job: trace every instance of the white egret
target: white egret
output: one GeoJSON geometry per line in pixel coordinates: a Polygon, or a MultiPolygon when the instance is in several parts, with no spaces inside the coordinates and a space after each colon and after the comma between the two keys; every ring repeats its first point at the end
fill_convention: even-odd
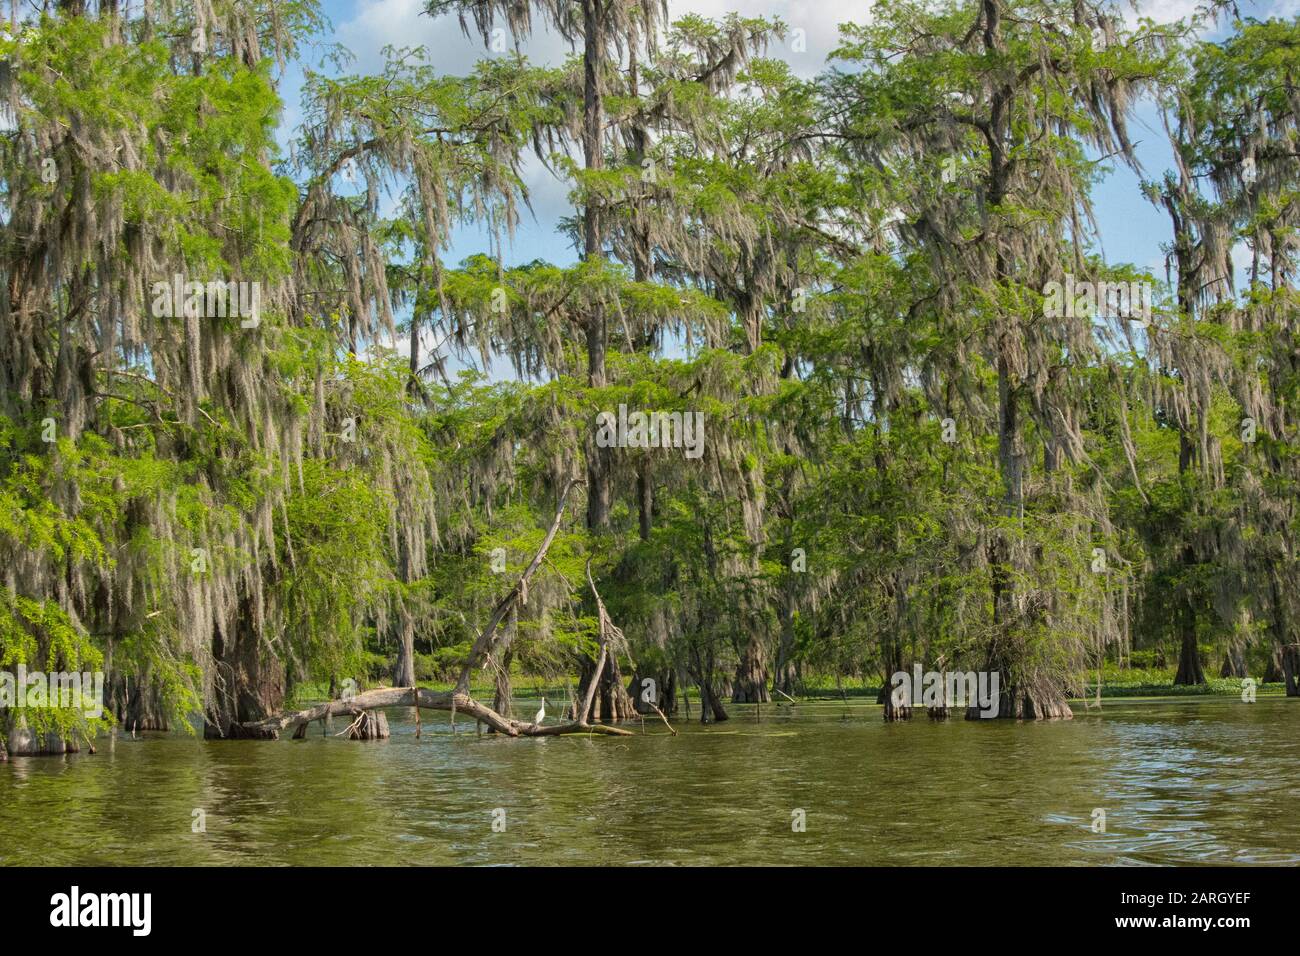
{"type": "Polygon", "coordinates": [[[534,724],[539,725],[543,723],[545,716],[545,706],[546,702],[544,697],[541,698],[541,706],[537,712],[534,719],[534,724]]]}

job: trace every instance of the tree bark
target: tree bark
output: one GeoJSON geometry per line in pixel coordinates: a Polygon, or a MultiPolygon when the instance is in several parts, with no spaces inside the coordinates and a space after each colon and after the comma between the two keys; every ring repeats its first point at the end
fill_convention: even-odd
{"type": "Polygon", "coordinates": [[[232,633],[223,633],[219,625],[213,640],[213,662],[216,673],[211,712],[205,716],[204,739],[235,739],[260,736],[249,727],[283,707],[285,686],[283,665],[264,645],[254,623],[255,619],[251,598],[242,595],[236,623],[232,633]]]}
{"type": "Polygon", "coordinates": [[[781,604],[779,611],[780,619],[780,635],[777,652],[777,657],[773,675],[773,688],[792,697],[795,690],[795,670],[792,659],[795,639],[793,599],[792,589],[788,586],[783,589],[781,604]]]}
{"type": "Polygon", "coordinates": [[[1287,697],[1300,696],[1300,642],[1295,639],[1291,632],[1291,617],[1288,613],[1283,592],[1285,587],[1279,580],[1278,573],[1274,569],[1270,574],[1273,610],[1273,628],[1275,643],[1277,649],[1275,657],[1279,666],[1287,697]]]}
{"type": "MultiPolygon", "coordinates": [[[[991,664],[987,668],[988,672],[998,671],[1000,692],[996,719],[1032,720],[1053,719],[1072,719],[1073,713],[1064,694],[1054,685],[1047,683],[1014,685],[1007,679],[1009,671],[1006,667],[999,668],[991,664]]],[[[967,707],[965,716],[967,720],[983,719],[981,708],[977,705],[967,707]]]]}
{"type": "Polygon", "coordinates": [[[574,716],[581,724],[591,720],[607,719],[615,721],[635,718],[636,714],[632,699],[624,687],[618,663],[618,652],[623,641],[622,632],[614,626],[593,579],[591,572],[591,558],[586,565],[586,576],[597,607],[599,651],[595,663],[585,661],[578,696],[580,703],[574,716]]]}
{"type": "MultiPolygon", "coordinates": [[[[578,692],[574,707],[581,707],[581,702],[591,699],[589,719],[595,721],[617,721],[633,719],[638,714],[633,699],[624,685],[620,667],[614,655],[606,654],[606,659],[600,670],[600,676],[593,689],[592,682],[598,662],[587,658],[583,660],[578,692]]],[[[575,712],[574,719],[579,719],[579,715],[575,712]]]]}
{"type": "Polygon", "coordinates": [[[116,717],[118,725],[129,731],[170,731],[170,725],[162,699],[156,688],[147,675],[134,678],[110,670],[107,678],[105,692],[105,708],[116,717]]]}
{"type": "Polygon", "coordinates": [[[412,686],[416,683],[414,641],[414,624],[410,614],[403,605],[398,612],[397,654],[394,663],[392,681],[395,686],[412,686]]]}
{"type": "Polygon", "coordinates": [[[511,645],[517,623],[517,610],[511,614],[511,622],[501,655],[500,665],[495,672],[493,708],[507,717],[513,717],[512,701],[513,693],[510,671],[513,660],[513,649],[511,645]]]}
{"type": "MultiPolygon", "coordinates": [[[[607,56],[605,0],[582,0],[584,40],[584,107],[582,121],[582,139],[585,168],[593,171],[602,169],[604,156],[604,110],[602,74],[607,56]]],[[[593,436],[588,444],[587,485],[588,497],[587,524],[589,530],[598,531],[608,528],[611,506],[610,477],[610,449],[598,447],[593,436]]],[[[606,383],[606,317],[604,308],[595,304],[585,322],[589,387],[602,389],[606,383]]],[[[583,207],[584,260],[589,262],[603,260],[603,242],[600,210],[597,202],[589,197],[583,207]]]]}
{"type": "Polygon", "coordinates": [[[654,499],[651,473],[652,465],[648,459],[643,459],[637,466],[637,492],[639,519],[639,535],[641,541],[648,541],[652,531],[654,499]]]}
{"type": "MultiPolygon", "coordinates": [[[[883,716],[885,721],[908,720],[912,715],[912,700],[896,700],[893,683],[893,675],[897,673],[910,673],[911,669],[910,662],[904,658],[904,650],[900,636],[893,631],[886,631],[882,641],[885,657],[886,672],[877,700],[884,708],[883,716]]],[[[897,581],[891,578],[889,588],[892,593],[897,594],[897,581]]]]}
{"type": "Polygon", "coordinates": [[[55,732],[38,734],[29,729],[25,720],[10,713],[3,716],[3,724],[0,724],[0,763],[9,756],[46,756],[80,752],[79,744],[75,738],[62,738],[55,732]]]}
{"type": "Polygon", "coordinates": [[[720,723],[729,719],[718,694],[714,692],[709,681],[702,681],[699,685],[701,696],[701,723],[720,723]]]}
{"type": "Polygon", "coordinates": [[[1282,667],[1282,647],[1274,645],[1269,655],[1262,680],[1263,683],[1284,683],[1285,679],[1282,667]]]}
{"type": "Polygon", "coordinates": [[[1231,648],[1226,652],[1219,676],[1226,678],[1244,678],[1248,676],[1248,671],[1243,650],[1239,648],[1231,648]]]}
{"type": "Polygon", "coordinates": [[[909,720],[912,716],[912,707],[911,702],[894,693],[887,679],[880,696],[880,701],[883,705],[883,719],[887,722],[909,720]]]}
{"type": "Polygon", "coordinates": [[[427,709],[452,711],[469,716],[506,736],[554,736],[581,733],[621,736],[633,736],[630,731],[597,724],[587,725],[572,723],[545,726],[509,719],[460,691],[436,692],[422,688],[377,688],[344,700],[326,702],[301,711],[280,714],[245,726],[250,735],[276,739],[283,733],[332,716],[349,715],[355,718],[365,711],[396,707],[416,707],[427,709]]]}
{"type": "Polygon", "coordinates": [[[751,636],[741,656],[732,686],[732,703],[768,703],[772,700],[767,687],[768,675],[766,660],[766,650],[760,637],[756,634],[751,636]]]}
{"type": "Polygon", "coordinates": [[[1178,668],[1173,682],[1175,686],[1182,686],[1198,685],[1207,683],[1199,655],[1193,615],[1189,607],[1180,612],[1180,622],[1181,642],[1178,668]]]}
{"type": "Polygon", "coordinates": [[[714,670],[714,659],[712,649],[702,655],[697,648],[691,648],[693,669],[692,675],[700,692],[701,700],[701,724],[726,721],[728,717],[719,695],[713,686],[714,670]]]}
{"type": "Polygon", "coordinates": [[[577,479],[570,479],[561,492],[553,521],[538,551],[512,589],[497,605],[488,623],[475,641],[456,685],[456,691],[467,696],[472,675],[479,662],[494,649],[496,631],[502,621],[515,607],[517,601],[526,600],[528,582],[542,562],[559,528],[569,493],[576,484],[581,482],[577,479]]]}
{"type": "Polygon", "coordinates": [[[1287,697],[1300,697],[1300,648],[1295,645],[1290,645],[1283,648],[1281,654],[1281,663],[1283,680],[1285,687],[1285,693],[1287,697]]]}
{"type": "Polygon", "coordinates": [[[655,713],[656,708],[669,716],[674,716],[677,711],[677,681],[675,671],[670,667],[659,672],[636,670],[626,690],[638,714],[645,715],[655,713]],[[649,702],[642,698],[648,688],[643,684],[647,679],[654,681],[654,693],[649,702]]]}

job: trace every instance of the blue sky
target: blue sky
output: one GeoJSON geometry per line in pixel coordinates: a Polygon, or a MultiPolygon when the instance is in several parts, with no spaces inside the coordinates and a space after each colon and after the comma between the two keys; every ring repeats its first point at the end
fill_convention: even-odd
{"type": "MultiPolygon", "coordinates": [[[[323,7],[334,25],[334,38],[356,56],[350,72],[367,72],[380,70],[384,46],[425,46],[437,68],[453,75],[467,72],[486,53],[479,39],[465,38],[454,15],[432,18],[423,14],[423,0],[324,0],[323,7]]],[[[870,22],[871,0],[689,0],[669,0],[670,13],[674,18],[689,12],[717,18],[733,10],[748,15],[778,16],[791,28],[805,31],[806,50],[773,48],[769,53],[787,59],[798,73],[810,77],[825,67],[827,54],[836,46],[839,22],[870,22]]],[[[1140,194],[1138,176],[1117,165],[1093,192],[1105,258],[1112,263],[1128,262],[1164,275],[1162,244],[1168,240],[1168,217],[1140,194]]],[[[543,258],[560,263],[571,262],[575,255],[555,229],[557,219],[568,212],[567,187],[534,161],[526,168],[536,218],[528,216],[505,255],[509,263],[543,258]]],[[[1157,112],[1151,104],[1139,104],[1130,130],[1147,178],[1158,179],[1172,162],[1157,112]]],[[[1161,22],[1192,14],[1197,0],[1140,0],[1136,9],[1124,8],[1128,19],[1145,16],[1161,22]]],[[[569,50],[557,36],[540,33],[521,45],[524,52],[536,62],[557,63],[569,50]]],[[[1239,5],[1244,17],[1293,16],[1300,12],[1300,0],[1247,0],[1239,5]]],[[[453,264],[488,247],[486,236],[472,226],[459,229],[446,259],[453,264]]],[[[299,119],[298,99],[302,76],[295,67],[284,79],[286,140],[299,119]]]]}

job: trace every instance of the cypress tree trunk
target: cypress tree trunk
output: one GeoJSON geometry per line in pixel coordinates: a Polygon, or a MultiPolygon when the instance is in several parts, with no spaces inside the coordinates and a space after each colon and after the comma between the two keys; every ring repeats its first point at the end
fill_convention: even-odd
{"type": "MultiPolygon", "coordinates": [[[[896,633],[888,630],[882,642],[885,658],[885,670],[884,679],[876,701],[884,707],[883,717],[887,721],[906,720],[912,717],[911,699],[895,699],[893,679],[893,674],[911,671],[910,663],[905,661],[902,640],[896,633]]],[[[897,580],[891,579],[889,586],[892,595],[895,591],[897,580]]]]}
{"type": "Polygon", "coordinates": [[[768,675],[766,660],[766,650],[760,637],[756,634],[751,636],[742,653],[736,672],[732,687],[732,703],[768,703],[772,699],[767,687],[768,675]]]}
{"type": "Polygon", "coordinates": [[[411,617],[404,607],[399,610],[396,658],[394,664],[392,681],[395,687],[408,687],[415,686],[416,677],[415,672],[414,627],[411,617]]]}
{"type": "MultiPolygon", "coordinates": [[[[1191,595],[1183,595],[1179,615],[1180,650],[1178,666],[1173,685],[1198,685],[1206,682],[1198,651],[1195,629],[1195,613],[1190,603],[1191,595]]],[[[1190,468],[1195,456],[1195,446],[1188,438],[1186,430],[1180,428],[1180,443],[1179,474],[1183,474],[1190,468]]],[[[1184,570],[1190,574],[1196,560],[1194,548],[1189,544],[1184,546],[1181,557],[1184,570]]]]}
{"type": "Polygon", "coordinates": [[[105,708],[116,717],[119,725],[126,731],[169,731],[170,726],[163,703],[157,689],[147,677],[133,679],[112,671],[107,675],[105,708]]]}
{"type": "Polygon", "coordinates": [[[1205,684],[1205,669],[1201,665],[1201,657],[1200,650],[1196,648],[1196,628],[1184,623],[1182,629],[1182,643],[1179,647],[1178,654],[1178,672],[1174,676],[1174,686],[1205,684]]]}
{"type": "Polygon", "coordinates": [[[949,719],[954,702],[949,693],[949,685],[945,679],[943,687],[941,699],[941,703],[934,705],[930,705],[926,707],[927,715],[931,721],[944,721],[949,719]]]}
{"type": "Polygon", "coordinates": [[[781,630],[773,679],[773,687],[782,693],[793,696],[795,688],[796,673],[791,658],[793,653],[795,636],[794,629],[793,599],[788,587],[784,592],[780,610],[781,630]]]}
{"type": "Polygon", "coordinates": [[[284,708],[284,666],[262,643],[255,622],[251,600],[245,596],[241,599],[239,615],[232,633],[224,634],[219,626],[213,638],[213,664],[215,672],[212,704],[205,720],[204,739],[275,738],[276,732],[250,729],[243,726],[245,722],[264,720],[284,708]]]}
{"type": "Polygon", "coordinates": [[[712,649],[702,655],[697,648],[691,647],[691,676],[695,680],[701,696],[701,724],[726,721],[728,717],[718,693],[713,686],[714,658],[712,649]]]}
{"type": "Polygon", "coordinates": [[[639,536],[641,541],[648,541],[652,530],[654,499],[651,471],[652,467],[651,462],[647,459],[643,459],[637,466],[637,495],[639,518],[639,536]]]}
{"type": "MultiPolygon", "coordinates": [[[[999,719],[1070,719],[1073,715],[1062,690],[1050,677],[1012,682],[1011,675],[1017,673],[1009,656],[1021,624],[1015,598],[1012,568],[1014,558],[1010,544],[1003,534],[995,533],[988,545],[995,637],[994,647],[990,649],[986,671],[999,673],[999,719]]],[[[999,345],[998,372],[999,467],[1004,487],[1003,513],[1008,518],[1023,520],[1025,507],[1024,476],[1026,456],[1020,420],[1019,391],[1008,342],[999,345]]],[[[995,164],[991,174],[990,204],[1001,203],[1004,164],[995,164]]],[[[982,713],[978,706],[968,706],[966,719],[982,719],[982,713]]],[[[996,273],[1005,277],[1009,275],[1007,264],[999,254],[996,273]]]]}
{"type": "Polygon", "coordinates": [[[1282,649],[1281,656],[1282,675],[1285,686],[1286,697],[1300,697],[1300,648],[1295,645],[1290,645],[1282,649]]]}
{"type": "Polygon", "coordinates": [[[641,715],[654,714],[654,709],[643,699],[647,687],[643,681],[650,680],[654,682],[653,702],[666,716],[673,716],[677,710],[676,688],[677,680],[674,670],[670,667],[660,671],[639,671],[635,672],[628,686],[627,691],[635,709],[641,715]]]}
{"type": "Polygon", "coordinates": [[[878,696],[878,702],[883,704],[883,719],[888,722],[908,720],[912,717],[912,708],[911,701],[896,695],[888,677],[878,696]]]}
{"type": "MultiPolygon", "coordinates": [[[[625,687],[616,656],[612,653],[607,655],[592,702],[591,712],[587,718],[590,723],[608,723],[631,719],[637,715],[632,698],[625,687]]],[[[580,682],[572,716],[575,720],[580,719],[576,711],[584,700],[596,668],[596,661],[583,658],[580,682]]]]}
{"type": "MultiPolygon", "coordinates": [[[[999,674],[999,697],[996,719],[1072,719],[1073,713],[1060,686],[1050,679],[1028,680],[1014,680],[1011,675],[1016,673],[1007,657],[995,648],[990,655],[985,671],[999,674]]],[[[991,545],[994,607],[994,627],[1000,629],[1005,627],[1010,603],[1010,587],[1006,577],[1006,542],[999,538],[991,545]]],[[[987,719],[978,705],[971,705],[966,708],[966,720],[987,719]]]]}
{"type": "Polygon", "coordinates": [[[38,735],[28,728],[25,720],[10,713],[0,718],[0,763],[9,755],[18,756],[45,756],[79,752],[79,743],[73,738],[63,739],[53,732],[38,735]]]}
{"type": "MultiPolygon", "coordinates": [[[[1174,676],[1174,686],[1205,684],[1205,669],[1201,665],[1201,654],[1196,645],[1196,615],[1191,606],[1185,604],[1179,609],[1178,618],[1179,645],[1178,654],[1178,672],[1174,676]]],[[[1183,555],[1184,567],[1191,563],[1191,548],[1187,548],[1183,555]]]]}
{"type": "MultiPolygon", "coordinates": [[[[604,107],[601,75],[606,57],[606,19],[605,0],[582,0],[584,36],[584,103],[582,138],[585,168],[598,171],[603,168],[604,107]]],[[[598,447],[593,437],[588,445],[587,478],[588,507],[587,522],[589,530],[603,530],[609,525],[611,501],[610,478],[610,449],[598,447]]],[[[594,305],[586,323],[586,340],[588,364],[588,385],[594,389],[606,385],[606,316],[603,308],[594,305]]],[[[597,203],[589,198],[583,210],[584,259],[590,261],[603,259],[601,221],[597,203]]]]}
{"type": "Polygon", "coordinates": [[[1243,678],[1249,676],[1243,650],[1239,648],[1233,648],[1226,652],[1220,673],[1221,677],[1243,678]]]}
{"type": "MultiPolygon", "coordinates": [[[[1072,719],[1073,714],[1065,695],[1053,685],[1012,685],[1006,679],[1008,671],[1002,668],[999,672],[1001,690],[996,718],[1021,720],[1072,719]]],[[[979,706],[969,706],[966,712],[966,720],[983,719],[979,706]]],[[[990,672],[998,669],[989,665],[990,672]]]]}
{"type": "Polygon", "coordinates": [[[1275,645],[1271,650],[1262,680],[1263,683],[1283,683],[1285,678],[1282,669],[1282,649],[1275,645]]]}
{"type": "Polygon", "coordinates": [[[705,680],[698,684],[701,696],[701,723],[705,724],[725,721],[729,718],[718,695],[714,692],[709,681],[705,680]]]}
{"type": "Polygon", "coordinates": [[[510,671],[513,660],[513,641],[517,632],[518,620],[518,605],[512,605],[508,619],[508,623],[502,637],[500,655],[500,666],[496,668],[494,679],[494,696],[493,709],[498,713],[508,718],[513,719],[512,697],[513,693],[510,671]]]}
{"type": "Polygon", "coordinates": [[[1281,679],[1284,684],[1286,696],[1291,697],[1300,696],[1300,644],[1291,634],[1290,620],[1284,600],[1283,593],[1284,586],[1279,581],[1277,571],[1270,573],[1270,582],[1273,610],[1273,629],[1276,649],[1275,660],[1281,672],[1281,679]]]}

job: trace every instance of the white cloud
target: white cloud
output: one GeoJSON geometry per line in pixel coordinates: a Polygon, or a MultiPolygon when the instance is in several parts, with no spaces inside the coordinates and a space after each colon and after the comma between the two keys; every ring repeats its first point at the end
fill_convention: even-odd
{"type": "MultiPolygon", "coordinates": [[[[426,16],[424,0],[358,0],[349,19],[340,18],[336,26],[336,39],[356,55],[355,70],[364,71],[378,68],[382,62],[381,51],[385,46],[402,47],[424,46],[430,53],[431,62],[442,72],[455,75],[469,73],[476,62],[491,54],[477,34],[465,37],[457,15],[426,16]]],[[[570,50],[558,35],[545,31],[537,21],[538,31],[531,37],[520,41],[518,48],[534,62],[548,64],[560,63],[570,50]]]]}
{"type": "Polygon", "coordinates": [[[1135,24],[1139,18],[1148,18],[1158,23],[1167,23],[1191,16],[1201,4],[1201,0],[1142,0],[1135,5],[1137,9],[1133,9],[1133,5],[1125,4],[1122,10],[1126,22],[1131,25],[1135,24]]]}
{"type": "MultiPolygon", "coordinates": [[[[1206,4],[1206,0],[1138,0],[1135,13],[1133,4],[1125,3],[1122,10],[1126,22],[1130,25],[1136,24],[1139,17],[1146,17],[1158,23],[1167,23],[1190,17],[1206,4]]],[[[1239,7],[1243,16],[1264,19],[1271,17],[1291,17],[1300,11],[1300,0],[1270,0],[1266,3],[1255,0],[1239,0],[1239,7]]],[[[1224,31],[1213,26],[1207,33],[1216,36],[1224,31]]],[[[1225,25],[1231,21],[1226,18],[1220,22],[1225,25]]]]}
{"type": "MultiPolygon", "coordinates": [[[[490,54],[478,36],[464,37],[456,15],[425,16],[425,0],[332,0],[337,40],[357,54],[357,61],[350,69],[360,72],[376,71],[382,65],[381,50],[386,45],[400,47],[425,46],[436,69],[453,75],[469,72],[478,60],[490,54]]],[[[826,58],[839,42],[839,25],[844,22],[870,23],[874,0],[668,0],[671,19],[692,13],[718,20],[733,11],[746,16],[779,17],[791,31],[802,30],[803,50],[795,50],[791,37],[768,50],[770,55],[786,59],[798,75],[811,77],[826,67],[826,58]]],[[[567,197],[569,187],[530,156],[524,170],[537,220],[527,216],[513,246],[505,252],[507,260],[517,262],[541,256],[559,262],[572,261],[574,254],[553,228],[559,217],[572,212],[567,197]]],[[[1203,0],[1138,0],[1136,7],[1122,0],[1120,8],[1130,25],[1141,15],[1163,24],[1192,14],[1203,0]]],[[[538,25],[538,33],[521,42],[521,49],[534,63],[560,63],[570,52],[567,44],[538,25]]],[[[1300,0],[1241,0],[1241,14],[1254,17],[1293,16],[1300,12],[1300,0]]],[[[1115,238],[1128,261],[1150,261],[1153,242],[1141,232],[1103,230],[1115,238]]],[[[1131,185],[1125,180],[1122,191],[1118,182],[1101,199],[1099,212],[1104,220],[1109,212],[1131,223],[1131,185]]],[[[487,246],[482,232],[468,227],[457,230],[452,260],[487,246]]],[[[1159,135],[1144,137],[1143,158],[1153,158],[1155,169],[1165,164],[1163,138],[1159,135]]]]}
{"type": "MultiPolygon", "coordinates": [[[[336,38],[357,56],[356,68],[363,71],[377,67],[381,61],[380,52],[385,45],[428,47],[438,68],[446,73],[465,73],[486,53],[480,37],[465,38],[455,15],[449,14],[434,18],[424,15],[424,0],[359,0],[336,16],[336,38]]],[[[807,47],[801,51],[792,50],[788,40],[784,49],[770,51],[787,58],[800,75],[812,76],[823,67],[827,55],[839,42],[838,26],[843,21],[870,22],[873,0],[851,0],[831,5],[822,0],[669,0],[670,17],[675,19],[689,13],[719,19],[734,11],[746,16],[780,17],[792,30],[802,30],[807,47]]],[[[569,46],[555,34],[540,28],[534,36],[522,41],[519,48],[535,62],[553,64],[561,61],[569,52],[569,46]]]]}
{"type": "Polygon", "coordinates": [[[824,0],[669,0],[670,15],[673,19],[692,13],[719,20],[732,11],[745,16],[763,16],[780,18],[791,32],[782,48],[771,48],[769,53],[787,60],[798,76],[810,77],[824,69],[829,53],[839,45],[839,24],[847,22],[863,24],[872,22],[873,0],[847,0],[841,3],[829,3],[824,0]],[[795,31],[800,31],[805,46],[802,51],[795,49],[795,31]]]}
{"type": "Polygon", "coordinates": [[[1243,240],[1237,242],[1231,250],[1230,255],[1239,288],[1244,287],[1249,277],[1253,258],[1253,252],[1248,244],[1243,240]]]}
{"type": "MultiPolygon", "coordinates": [[[[488,54],[479,37],[465,38],[454,13],[432,18],[424,14],[425,0],[358,0],[340,3],[336,18],[336,38],[356,54],[358,71],[374,70],[381,62],[380,52],[386,44],[397,47],[426,46],[439,70],[454,74],[468,72],[477,60],[488,54]]],[[[826,0],[668,0],[671,19],[692,13],[719,20],[729,13],[780,18],[792,31],[801,30],[806,47],[796,51],[790,39],[770,53],[786,58],[800,76],[813,76],[825,66],[827,55],[839,44],[839,25],[845,22],[870,23],[877,0],[848,0],[833,3],[826,0]]],[[[1205,0],[1139,0],[1135,5],[1125,2],[1120,7],[1126,21],[1133,25],[1140,15],[1162,24],[1192,15],[1205,0]]],[[[559,62],[570,52],[567,43],[538,24],[538,33],[520,43],[521,50],[535,62],[551,64],[559,62]]],[[[1259,17],[1296,15],[1300,10],[1300,0],[1242,0],[1242,13],[1259,17]]]]}

